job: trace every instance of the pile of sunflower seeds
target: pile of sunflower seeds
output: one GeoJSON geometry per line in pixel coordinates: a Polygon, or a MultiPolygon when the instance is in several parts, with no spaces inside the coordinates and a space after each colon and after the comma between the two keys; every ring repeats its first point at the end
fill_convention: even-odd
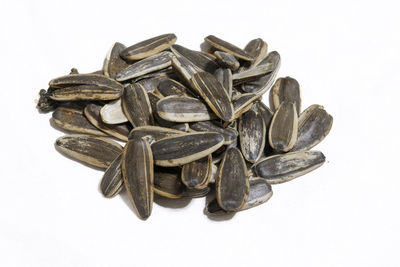
{"type": "Polygon", "coordinates": [[[115,197],[124,187],[140,219],[146,219],[151,215],[154,193],[164,198],[194,198],[208,196],[205,210],[206,214],[228,214],[251,208],[266,202],[272,195],[271,185],[286,182],[305,174],[321,166],[326,161],[322,152],[310,150],[324,139],[330,131],[334,119],[319,105],[313,105],[302,111],[299,82],[290,77],[276,78],[281,59],[278,51],[267,52],[267,43],[260,38],[252,40],[242,49],[212,35],[206,37],[199,52],[175,44],[177,37],[173,34],[166,34],[149,39],[128,47],[116,42],[106,56],[102,70],[87,74],[80,74],[74,68],[69,75],[51,79],[48,90],[41,89],[37,107],[43,113],[53,111],[51,121],[53,127],[72,133],[56,139],[56,147],[59,152],[86,165],[105,170],[100,186],[102,194],[108,198],[115,197]],[[262,96],[269,90],[270,108],[261,101],[262,96]]]}

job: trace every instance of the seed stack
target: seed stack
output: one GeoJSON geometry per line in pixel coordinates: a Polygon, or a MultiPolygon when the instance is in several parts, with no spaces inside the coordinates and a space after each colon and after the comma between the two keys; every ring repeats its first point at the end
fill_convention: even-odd
{"type": "Polygon", "coordinates": [[[154,193],[165,198],[194,198],[210,195],[205,214],[220,214],[236,212],[254,207],[267,201],[272,195],[271,185],[286,182],[320,167],[326,161],[322,152],[310,150],[323,140],[331,129],[333,118],[319,105],[313,105],[301,111],[300,85],[295,79],[288,77],[275,79],[280,66],[280,55],[277,51],[267,52],[267,43],[261,39],[253,39],[243,49],[211,35],[206,37],[200,52],[175,44],[176,38],[175,34],[166,34],[149,39],[128,47],[116,42],[107,54],[102,70],[87,74],[80,74],[73,68],[70,74],[50,80],[48,90],[39,91],[40,98],[37,106],[40,112],[53,111],[51,122],[55,127],[73,133],[56,139],[56,147],[59,152],[87,165],[105,170],[100,187],[104,196],[110,198],[117,195],[124,187],[140,219],[146,219],[151,215],[154,193]],[[261,102],[261,96],[269,90],[270,108],[261,102]],[[123,148],[115,139],[126,143],[123,148]]]}

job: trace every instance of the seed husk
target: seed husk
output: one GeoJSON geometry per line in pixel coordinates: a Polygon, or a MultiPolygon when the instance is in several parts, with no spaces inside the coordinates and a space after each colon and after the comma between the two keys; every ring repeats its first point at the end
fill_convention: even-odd
{"type": "Polygon", "coordinates": [[[175,80],[171,79],[163,79],[158,85],[158,91],[161,95],[165,97],[173,95],[180,96],[188,96],[188,89],[182,84],[175,80]]]}
{"type": "Polygon", "coordinates": [[[231,148],[227,150],[227,151],[219,167],[218,172],[216,179],[216,190],[217,200],[220,207],[226,211],[237,211],[241,209],[247,200],[249,192],[249,181],[247,175],[247,168],[243,157],[240,151],[236,148],[231,148]]]}
{"type": "MultiPolygon", "coordinates": [[[[135,78],[130,81],[133,82],[143,82],[143,80],[155,78],[161,79],[168,78],[174,78],[174,71],[170,65],[169,67],[148,73],[135,78]]],[[[146,91],[148,91],[147,88],[146,91]]],[[[128,80],[127,82],[129,82],[128,80]]]]}
{"type": "Polygon", "coordinates": [[[159,53],[147,58],[141,60],[130,65],[121,71],[116,75],[116,81],[124,81],[139,77],[147,74],[153,72],[163,69],[168,68],[171,64],[171,59],[172,53],[167,51],[159,53]]]}
{"type": "Polygon", "coordinates": [[[122,51],[121,54],[122,57],[128,60],[138,60],[149,57],[160,52],[169,48],[173,44],[174,44],[177,38],[174,34],[165,34],[158,36],[142,41],[127,48],[122,51]]]}
{"type": "Polygon", "coordinates": [[[174,129],[182,131],[187,132],[190,130],[189,125],[188,123],[179,123],[181,124],[176,124],[170,127],[172,128],[170,129],[174,129]]]}
{"type": "Polygon", "coordinates": [[[181,198],[185,189],[185,187],[182,183],[179,177],[177,172],[173,172],[161,171],[156,170],[154,173],[154,192],[158,195],[168,198],[173,199],[181,198]]]}
{"type": "Polygon", "coordinates": [[[155,92],[152,92],[148,93],[148,96],[150,103],[152,111],[152,115],[156,123],[160,126],[165,127],[169,127],[169,128],[175,125],[176,125],[176,123],[164,119],[160,117],[157,111],[157,104],[162,98],[159,93],[158,94],[156,90],[155,92]]]}
{"type": "Polygon", "coordinates": [[[274,113],[263,103],[260,101],[256,101],[254,104],[254,105],[258,110],[262,117],[265,125],[266,127],[266,136],[265,149],[265,153],[270,153],[273,151],[269,143],[268,135],[271,123],[273,116],[274,113]]]}
{"type": "Polygon", "coordinates": [[[232,78],[233,80],[234,85],[236,85],[249,81],[256,80],[257,78],[273,71],[273,66],[271,63],[268,63],[256,66],[255,66],[237,73],[233,74],[232,78]]]}
{"type": "Polygon", "coordinates": [[[253,57],[253,61],[251,63],[249,67],[253,66],[257,66],[267,55],[268,47],[267,43],[260,38],[259,38],[251,40],[246,46],[245,45],[244,51],[253,57]]]}
{"type": "Polygon", "coordinates": [[[54,79],[49,82],[49,86],[55,88],[60,88],[77,86],[82,85],[91,85],[97,88],[109,89],[112,91],[123,91],[123,85],[113,79],[101,74],[69,74],[71,75],[62,76],[54,79]]]}
{"type": "Polygon", "coordinates": [[[87,105],[84,111],[84,113],[87,119],[96,127],[109,135],[119,139],[123,141],[127,141],[128,139],[127,137],[131,129],[129,128],[127,124],[107,124],[102,121],[100,113],[102,106],[100,105],[94,104],[92,103],[87,105]]]}
{"type": "Polygon", "coordinates": [[[292,150],[292,151],[309,150],[321,142],[329,133],[332,126],[333,120],[332,116],[326,112],[322,106],[318,105],[312,105],[302,112],[299,117],[298,130],[297,140],[292,150]]]}
{"type": "Polygon", "coordinates": [[[246,92],[251,93],[256,93],[261,95],[263,94],[270,89],[273,83],[277,73],[279,70],[280,66],[280,62],[281,62],[279,53],[275,51],[273,51],[269,53],[267,57],[260,62],[259,65],[267,64],[269,63],[273,65],[272,69],[274,69],[272,71],[264,75],[257,78],[256,80],[247,82],[242,85],[241,89],[246,92]]]}
{"type": "Polygon", "coordinates": [[[192,189],[186,188],[182,195],[182,198],[200,198],[206,196],[211,190],[212,189],[208,186],[204,187],[206,188],[198,189],[194,188],[192,189]]]}
{"type": "Polygon", "coordinates": [[[228,95],[229,99],[232,99],[233,82],[232,77],[232,73],[230,69],[226,69],[218,68],[214,73],[214,75],[217,79],[222,85],[226,91],[228,95]]]}
{"type": "Polygon", "coordinates": [[[169,79],[168,75],[164,76],[160,76],[143,79],[137,82],[138,84],[142,85],[145,90],[149,93],[151,92],[155,92],[160,83],[164,80],[169,79]]]}
{"type": "Polygon", "coordinates": [[[190,80],[193,75],[198,72],[201,72],[202,70],[187,59],[185,57],[179,56],[173,56],[171,60],[172,67],[173,67],[186,83],[186,84],[190,84],[190,80]]]}
{"type": "Polygon", "coordinates": [[[253,105],[251,109],[242,115],[239,120],[239,133],[240,145],[243,156],[248,162],[254,163],[259,160],[262,155],[264,151],[266,138],[266,126],[262,116],[257,107],[258,106],[253,105]]]}
{"type": "Polygon", "coordinates": [[[154,178],[153,161],[152,151],[151,150],[150,145],[146,140],[139,138],[135,139],[132,139],[128,141],[125,147],[122,158],[122,171],[125,187],[131,202],[137,213],[141,219],[146,220],[151,215],[153,200],[153,182],[154,178]]]}
{"type": "Polygon", "coordinates": [[[84,115],[81,108],[58,107],[52,114],[51,123],[60,128],[74,133],[79,133],[95,135],[100,136],[107,136],[104,132],[99,131],[97,128],[92,125],[84,115]]]}
{"type": "Polygon", "coordinates": [[[160,117],[166,120],[176,122],[191,122],[209,120],[214,119],[215,117],[214,113],[200,100],[196,98],[181,96],[169,96],[164,98],[163,98],[157,102],[157,112],[160,117]]]}
{"type": "Polygon", "coordinates": [[[181,56],[185,58],[202,70],[207,72],[212,73],[219,67],[217,63],[215,61],[215,57],[206,53],[191,50],[182,46],[175,44],[171,46],[171,51],[177,56],[181,56]]]}
{"type": "Polygon", "coordinates": [[[217,133],[188,133],[184,135],[168,137],[155,142],[151,145],[155,162],[156,165],[168,167],[182,165],[197,160],[206,156],[215,151],[223,145],[224,139],[222,135],[217,133]]]}
{"type": "Polygon", "coordinates": [[[103,87],[92,85],[75,85],[77,86],[66,87],[55,90],[51,93],[50,98],[57,101],[69,101],[92,100],[112,100],[116,99],[120,97],[122,92],[120,88],[116,89],[111,89],[103,87]]]}
{"type": "Polygon", "coordinates": [[[286,77],[277,79],[271,90],[269,99],[270,103],[270,106],[272,110],[276,111],[281,103],[285,101],[294,103],[296,106],[297,114],[300,114],[301,110],[301,104],[300,87],[298,81],[290,77],[286,77]]]}
{"type": "Polygon", "coordinates": [[[224,128],[220,127],[215,123],[211,121],[203,121],[201,122],[197,122],[190,124],[190,128],[196,131],[207,132],[216,132],[221,134],[224,138],[224,145],[228,145],[233,143],[237,139],[238,135],[238,133],[235,129],[229,128],[224,128]]]}
{"type": "Polygon", "coordinates": [[[207,186],[212,173],[212,158],[211,154],[206,157],[200,159],[183,165],[181,173],[181,177],[183,184],[185,184],[187,188],[191,188],[201,189],[207,186]]]}
{"type": "Polygon", "coordinates": [[[246,61],[252,61],[253,57],[248,54],[243,50],[236,46],[212,35],[208,35],[204,40],[209,44],[218,50],[220,50],[231,54],[236,57],[246,61]]]}
{"type": "Polygon", "coordinates": [[[233,107],[228,95],[225,89],[219,81],[212,74],[205,72],[200,72],[193,75],[191,79],[191,85],[200,95],[204,99],[207,104],[219,118],[225,121],[230,121],[234,119],[233,107]]]}
{"type": "Polygon", "coordinates": [[[139,138],[145,137],[146,136],[150,136],[153,140],[157,141],[165,138],[173,136],[186,134],[185,132],[169,128],[162,127],[156,126],[140,126],[142,127],[137,127],[131,130],[131,131],[128,136],[128,139],[139,138]]]}
{"type": "Polygon", "coordinates": [[[122,146],[110,139],[105,137],[98,137],[89,135],[73,134],[71,135],[66,135],[57,139],[55,143],[56,149],[61,153],[71,158],[88,165],[94,167],[102,168],[103,169],[107,169],[115,158],[122,152],[122,146]]]}
{"type": "Polygon", "coordinates": [[[296,142],[298,129],[298,117],[294,103],[283,102],[275,113],[271,122],[269,133],[268,137],[270,145],[273,149],[279,152],[287,152],[291,150],[296,142]]]}
{"type": "Polygon", "coordinates": [[[316,151],[297,151],[284,154],[270,156],[256,163],[252,168],[256,175],[265,179],[268,183],[272,184],[276,184],[286,182],[303,175],[321,166],[325,161],[325,157],[322,152],[316,151]]]}
{"type": "Polygon", "coordinates": [[[216,57],[218,62],[222,67],[232,69],[230,70],[235,71],[239,69],[240,65],[239,61],[235,58],[232,54],[220,51],[215,51],[214,54],[216,57]]]}
{"type": "Polygon", "coordinates": [[[138,84],[134,83],[127,86],[124,91],[122,98],[122,106],[124,113],[133,126],[136,127],[154,124],[152,115],[152,111],[148,96],[146,92],[142,86],[138,84]]]}
{"type": "Polygon", "coordinates": [[[120,53],[126,48],[122,43],[116,42],[112,46],[107,54],[103,67],[104,75],[110,77],[114,79],[118,73],[124,69],[129,65],[125,60],[120,57],[120,53]]]}
{"type": "Polygon", "coordinates": [[[241,94],[237,99],[232,102],[234,110],[235,118],[238,118],[244,113],[250,109],[253,103],[254,102],[258,100],[261,96],[256,94],[250,93],[244,93],[246,94],[241,94]]]}
{"type": "Polygon", "coordinates": [[[109,198],[111,198],[119,194],[123,187],[123,182],[121,165],[122,157],[122,152],[111,164],[106,170],[102,178],[100,185],[100,189],[104,197],[109,198]]]}
{"type": "Polygon", "coordinates": [[[122,109],[122,107],[121,98],[118,99],[105,105],[101,108],[100,113],[101,117],[104,122],[108,124],[118,124],[127,122],[128,120],[125,115],[122,109]]]}

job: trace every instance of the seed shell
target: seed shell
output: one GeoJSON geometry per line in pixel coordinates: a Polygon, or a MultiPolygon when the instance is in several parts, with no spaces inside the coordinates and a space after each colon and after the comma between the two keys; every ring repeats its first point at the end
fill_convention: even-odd
{"type": "Polygon", "coordinates": [[[163,79],[158,85],[158,91],[161,95],[165,97],[173,95],[180,96],[188,96],[188,89],[182,84],[175,80],[171,79],[163,79]]]}
{"type": "Polygon", "coordinates": [[[122,98],[122,106],[124,113],[133,126],[136,127],[148,125],[152,125],[153,123],[152,111],[147,93],[141,85],[133,83],[133,84],[127,86],[124,90],[122,98]]]}
{"type": "Polygon", "coordinates": [[[62,101],[69,101],[92,100],[112,100],[116,99],[120,97],[122,92],[120,88],[116,89],[112,89],[104,87],[93,85],[77,85],[75,86],[60,88],[52,92],[50,96],[51,100],[62,101]]]}
{"type": "Polygon", "coordinates": [[[200,159],[183,165],[181,173],[181,177],[183,184],[185,184],[187,188],[192,188],[201,189],[207,186],[212,173],[212,158],[211,154],[206,157],[200,159]]]}
{"type": "Polygon", "coordinates": [[[186,84],[190,84],[191,77],[195,74],[195,73],[203,71],[202,70],[187,59],[185,57],[179,56],[173,56],[171,60],[172,67],[176,70],[186,83],[186,84]]]}
{"type": "Polygon", "coordinates": [[[268,47],[267,43],[260,38],[259,38],[251,40],[245,47],[244,50],[245,52],[253,57],[253,61],[252,61],[250,66],[257,66],[267,55],[268,47]]]}
{"type": "Polygon", "coordinates": [[[59,88],[76,86],[81,85],[92,85],[95,87],[113,90],[116,91],[122,91],[123,85],[116,81],[104,75],[98,74],[69,74],[71,75],[62,76],[54,79],[49,82],[49,86],[55,88],[59,88]]]}
{"type": "Polygon", "coordinates": [[[229,99],[232,99],[233,82],[232,77],[232,73],[230,69],[226,69],[218,68],[214,73],[214,75],[217,79],[222,85],[226,91],[228,95],[229,99]]]}
{"type": "Polygon", "coordinates": [[[129,65],[125,60],[120,57],[120,53],[126,48],[123,44],[117,42],[113,44],[108,53],[104,62],[103,70],[105,75],[114,79],[118,73],[124,69],[129,65]]]}
{"type": "Polygon", "coordinates": [[[177,172],[166,171],[162,171],[156,170],[154,173],[154,192],[158,195],[168,198],[173,199],[181,198],[185,189],[185,187],[182,183],[177,173],[177,172]]]}
{"type": "Polygon", "coordinates": [[[209,44],[215,48],[222,51],[229,53],[238,58],[248,61],[252,61],[253,57],[248,54],[243,50],[234,45],[216,37],[212,35],[208,35],[204,40],[209,44]]]}
{"type": "Polygon", "coordinates": [[[298,117],[294,103],[283,102],[275,113],[271,122],[269,133],[268,137],[270,145],[273,149],[279,152],[287,152],[291,150],[296,142],[298,129],[298,117]]]}
{"type": "Polygon", "coordinates": [[[230,70],[235,71],[239,69],[240,65],[239,61],[235,58],[232,54],[220,51],[215,51],[214,54],[216,57],[218,62],[222,67],[232,69],[230,70]]]}
{"type": "Polygon", "coordinates": [[[153,167],[153,158],[151,149],[149,143],[145,140],[137,138],[139,139],[133,139],[128,141],[125,147],[122,158],[122,171],[124,183],[129,197],[133,206],[137,212],[138,216],[145,221],[151,214],[153,202],[153,180],[154,176],[153,167]]]}
{"type": "Polygon", "coordinates": [[[140,126],[142,127],[137,127],[132,130],[131,131],[128,136],[128,139],[141,138],[146,136],[150,136],[153,140],[157,141],[165,138],[173,136],[186,134],[185,132],[169,128],[162,127],[156,126],[140,126]]]}
{"type": "Polygon", "coordinates": [[[209,132],[216,132],[221,134],[224,138],[224,145],[228,145],[231,144],[236,141],[237,137],[238,137],[238,133],[235,129],[229,128],[224,128],[220,127],[213,122],[211,121],[204,121],[200,122],[197,122],[190,124],[190,128],[196,131],[209,132]]]}
{"type": "Polygon", "coordinates": [[[103,121],[108,124],[118,124],[127,122],[128,120],[125,115],[122,108],[121,98],[118,99],[103,106],[100,111],[100,114],[103,121]]]}
{"type": "Polygon", "coordinates": [[[303,175],[316,169],[322,165],[325,161],[325,157],[322,152],[316,151],[297,151],[284,154],[270,156],[256,163],[252,168],[256,175],[265,179],[268,183],[272,184],[276,184],[286,182],[303,175]]]}
{"type": "Polygon", "coordinates": [[[122,152],[111,164],[106,170],[102,178],[100,185],[100,189],[104,197],[109,198],[111,198],[119,194],[123,187],[123,182],[121,166],[122,156],[122,152]]]}
{"type": "Polygon", "coordinates": [[[171,128],[172,126],[176,125],[176,123],[164,119],[160,117],[157,111],[157,105],[158,101],[160,101],[162,97],[157,91],[153,92],[148,93],[148,96],[150,103],[152,111],[152,115],[156,123],[159,126],[171,128]]]}
{"type": "Polygon", "coordinates": [[[298,81],[290,77],[281,78],[277,79],[270,92],[270,96],[269,100],[271,109],[276,111],[281,103],[285,101],[294,103],[296,106],[297,114],[300,114],[301,110],[301,104],[300,87],[298,81]]]}
{"type": "Polygon", "coordinates": [[[215,57],[206,53],[196,51],[188,49],[182,46],[174,44],[173,46],[172,44],[171,50],[176,56],[180,56],[185,58],[202,70],[207,72],[212,73],[219,67],[217,63],[215,61],[215,57]]]}
{"type": "Polygon", "coordinates": [[[244,113],[250,109],[253,103],[254,102],[258,100],[261,96],[256,94],[250,93],[244,93],[246,94],[241,94],[237,99],[232,102],[234,110],[235,118],[238,118],[244,113]]]}
{"type": "Polygon", "coordinates": [[[247,175],[247,168],[245,162],[241,153],[237,148],[231,148],[227,150],[218,170],[218,174],[216,178],[216,192],[218,204],[226,211],[237,211],[241,209],[244,205],[247,200],[249,192],[249,181],[247,175]]]}
{"type": "Polygon", "coordinates": [[[236,73],[232,75],[233,82],[235,85],[249,81],[254,80],[259,77],[271,72],[274,70],[274,65],[270,63],[264,63],[266,64],[261,64],[257,66],[248,69],[241,72],[236,73]]]}

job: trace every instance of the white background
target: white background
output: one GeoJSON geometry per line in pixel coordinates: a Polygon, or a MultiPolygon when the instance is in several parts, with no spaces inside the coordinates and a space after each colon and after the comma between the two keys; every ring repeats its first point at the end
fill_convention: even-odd
{"type": "Polygon", "coordinates": [[[0,205],[0,266],[292,266],[399,266],[400,235],[399,114],[400,19],[398,1],[203,1],[199,2],[179,1],[0,1],[1,146],[0,205]],[[197,199],[178,209],[154,205],[152,216],[146,221],[139,220],[120,196],[105,200],[97,189],[102,173],[64,158],[54,148],[54,140],[63,134],[49,126],[50,114],[40,115],[34,108],[38,90],[45,87],[51,78],[66,74],[75,66],[81,73],[99,70],[107,51],[115,40],[130,45],[153,36],[173,31],[178,37],[178,43],[196,50],[206,35],[213,34],[242,47],[251,39],[260,37],[268,42],[270,51],[277,50],[281,54],[282,64],[279,76],[291,76],[300,81],[304,108],[315,103],[322,104],[334,118],[332,132],[317,148],[325,153],[328,162],[319,169],[289,183],[273,186],[274,196],[264,205],[238,214],[228,221],[213,221],[203,214],[204,199],[197,199]]]}

